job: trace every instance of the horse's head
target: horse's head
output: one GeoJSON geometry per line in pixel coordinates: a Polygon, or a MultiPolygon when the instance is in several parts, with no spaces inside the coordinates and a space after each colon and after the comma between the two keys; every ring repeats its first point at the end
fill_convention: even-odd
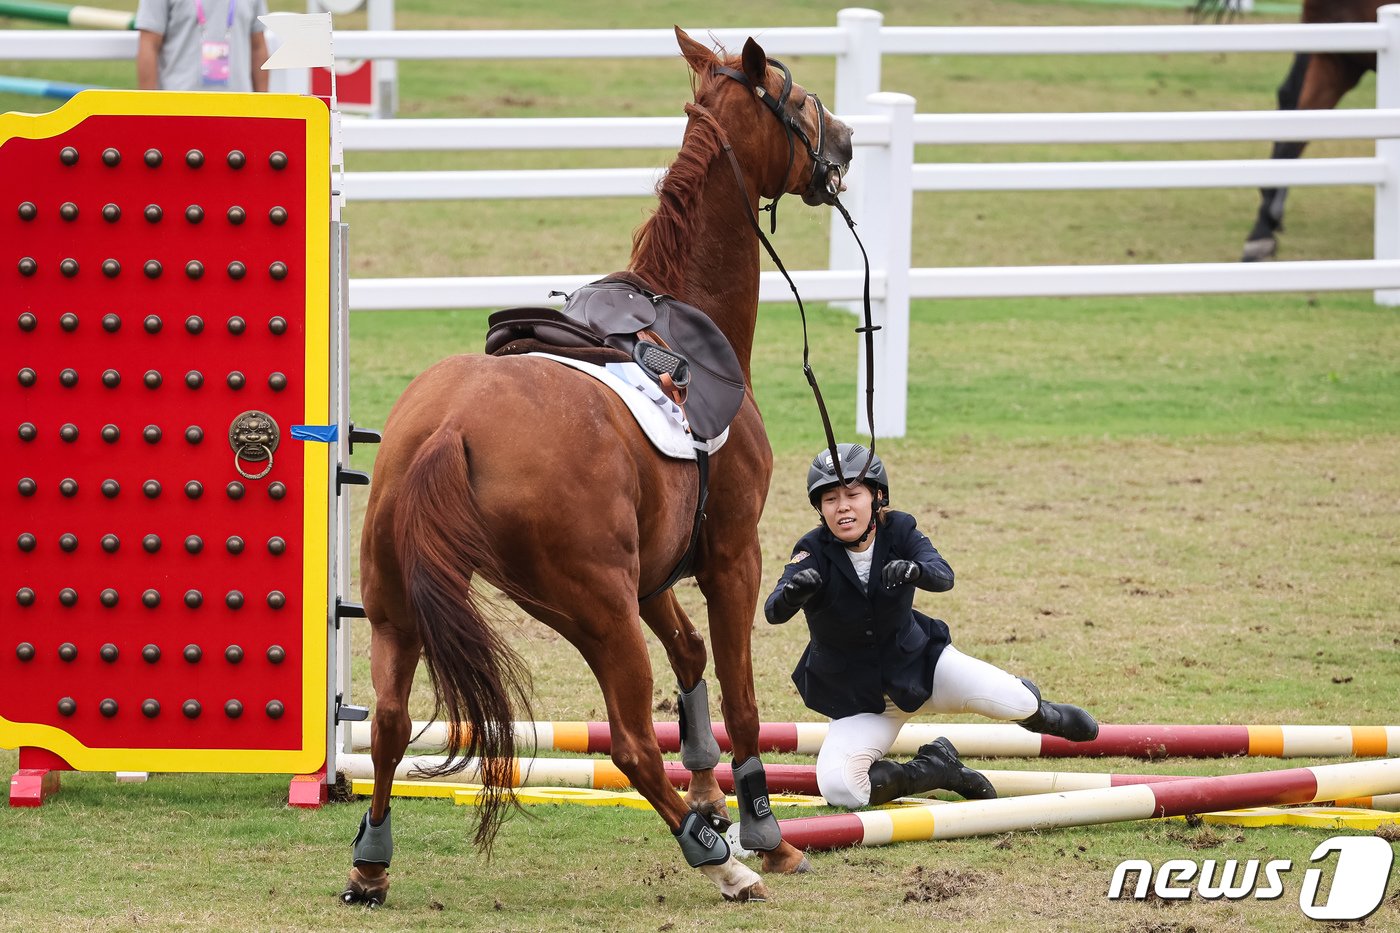
{"type": "Polygon", "coordinates": [[[799,194],[808,205],[832,204],[845,186],[841,180],[852,159],[851,129],[828,112],[816,96],[794,82],[785,64],[769,58],[753,38],[747,39],[741,55],[722,59],[677,27],[676,35],[682,53],[696,75],[696,103],[711,112],[721,124],[747,172],[752,173],[761,195],[772,199],[784,193],[799,194]]]}

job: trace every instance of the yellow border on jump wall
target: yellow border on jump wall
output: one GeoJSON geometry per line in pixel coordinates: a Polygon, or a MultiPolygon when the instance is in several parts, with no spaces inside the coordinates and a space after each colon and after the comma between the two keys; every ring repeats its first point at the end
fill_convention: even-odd
{"type": "MultiPolygon", "coordinates": [[[[0,144],[11,138],[45,139],[66,132],[90,116],[107,115],[267,118],[300,120],[305,126],[306,177],[305,316],[306,340],[304,425],[326,425],[330,417],[329,357],[331,353],[329,259],[330,190],[329,109],[318,99],[292,95],[262,94],[156,92],[91,90],[79,93],[60,109],[44,114],[0,113],[0,144]],[[313,394],[311,386],[325,389],[313,394]]],[[[251,773],[311,773],[323,766],[326,758],[327,702],[327,606],[328,548],[312,546],[324,539],[328,525],[329,465],[335,446],[306,441],[304,449],[303,577],[301,749],[88,748],[65,731],[49,725],[12,723],[0,716],[0,747],[45,747],[79,770],[108,771],[128,770],[251,773]]]]}

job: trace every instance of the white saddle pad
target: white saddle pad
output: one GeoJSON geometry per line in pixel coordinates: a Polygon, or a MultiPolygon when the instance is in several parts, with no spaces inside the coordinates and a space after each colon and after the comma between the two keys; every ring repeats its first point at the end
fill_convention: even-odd
{"type": "Polygon", "coordinates": [[[721,448],[729,435],[728,427],[716,438],[708,442],[697,441],[691,434],[682,412],[643,371],[635,362],[608,363],[605,367],[552,354],[536,352],[523,355],[549,359],[586,373],[608,387],[623,400],[648,439],[664,455],[676,459],[695,460],[697,447],[712,453],[721,448]]]}

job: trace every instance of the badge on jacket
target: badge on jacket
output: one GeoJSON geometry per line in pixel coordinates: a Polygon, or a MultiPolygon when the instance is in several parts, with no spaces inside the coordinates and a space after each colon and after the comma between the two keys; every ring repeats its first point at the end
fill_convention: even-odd
{"type": "Polygon", "coordinates": [[[800,551],[794,554],[788,563],[793,564],[801,562],[810,556],[808,552],[804,551],[800,551]]]}

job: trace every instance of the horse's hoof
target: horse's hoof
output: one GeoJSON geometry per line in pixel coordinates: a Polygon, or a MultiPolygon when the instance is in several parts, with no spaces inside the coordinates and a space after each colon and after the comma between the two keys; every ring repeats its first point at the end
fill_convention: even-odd
{"type": "Polygon", "coordinates": [[[726,901],[735,902],[757,903],[766,902],[769,898],[769,894],[763,882],[759,881],[732,894],[726,893],[722,894],[726,901]]]}
{"type": "Polygon", "coordinates": [[[345,890],[340,895],[341,902],[347,905],[362,904],[371,908],[382,906],[387,898],[389,883],[387,872],[371,879],[363,874],[359,868],[352,868],[345,890]]]}
{"type": "Polygon", "coordinates": [[[1246,242],[1240,262],[1251,262],[1262,261],[1274,258],[1277,248],[1277,240],[1272,237],[1262,239],[1250,240],[1246,242]]]}
{"type": "Polygon", "coordinates": [[[738,901],[767,900],[768,894],[759,875],[731,856],[724,864],[700,866],[700,871],[716,885],[726,901],[738,901]]]}
{"type": "Polygon", "coordinates": [[[374,909],[384,904],[381,895],[367,894],[348,888],[340,894],[340,899],[343,904],[350,905],[362,904],[369,909],[374,909]]]}
{"type": "Polygon", "coordinates": [[[782,843],[778,848],[760,853],[762,860],[762,869],[764,873],[801,874],[809,873],[812,869],[809,861],[804,853],[787,843],[782,843]]]}

